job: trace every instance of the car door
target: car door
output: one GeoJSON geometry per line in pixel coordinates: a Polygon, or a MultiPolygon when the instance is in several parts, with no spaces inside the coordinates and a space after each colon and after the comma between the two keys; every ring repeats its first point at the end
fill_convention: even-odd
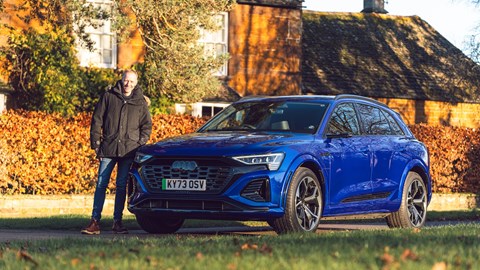
{"type": "Polygon", "coordinates": [[[362,128],[367,135],[365,139],[369,146],[372,157],[372,171],[371,175],[372,187],[372,193],[369,199],[372,203],[372,209],[383,209],[385,206],[378,202],[381,200],[385,200],[390,196],[391,192],[397,189],[404,166],[405,160],[401,161],[403,155],[397,154],[404,151],[406,144],[405,135],[403,131],[396,122],[389,112],[380,107],[363,104],[357,104],[357,108],[361,121],[362,128]]]}
{"type": "Polygon", "coordinates": [[[328,191],[326,205],[324,211],[325,215],[332,215],[360,211],[364,210],[365,206],[361,204],[362,198],[371,194],[371,158],[369,146],[364,141],[364,136],[361,135],[358,118],[353,103],[340,103],[334,110],[328,122],[325,134],[326,138],[326,145],[329,153],[330,161],[330,176],[327,181],[328,191]]]}

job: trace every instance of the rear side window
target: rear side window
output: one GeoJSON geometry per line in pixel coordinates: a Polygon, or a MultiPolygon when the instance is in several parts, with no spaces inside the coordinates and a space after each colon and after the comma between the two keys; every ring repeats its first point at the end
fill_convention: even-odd
{"type": "Polygon", "coordinates": [[[385,115],[389,123],[391,128],[392,128],[393,134],[394,135],[405,135],[404,131],[402,129],[399,125],[398,123],[389,113],[385,112],[385,115]]]}
{"type": "Polygon", "coordinates": [[[363,104],[357,104],[357,107],[361,121],[364,132],[368,135],[403,135],[403,131],[398,125],[398,124],[392,117],[389,113],[381,109],[376,107],[363,104]]]}
{"type": "Polygon", "coordinates": [[[332,116],[329,121],[327,129],[327,134],[337,135],[344,134],[359,135],[360,133],[359,125],[357,116],[354,107],[352,103],[343,103],[336,107],[333,112],[332,116]]]}

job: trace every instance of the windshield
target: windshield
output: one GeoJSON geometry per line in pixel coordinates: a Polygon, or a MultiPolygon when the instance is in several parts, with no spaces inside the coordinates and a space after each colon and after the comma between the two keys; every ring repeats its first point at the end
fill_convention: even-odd
{"type": "Polygon", "coordinates": [[[283,131],[307,133],[315,133],[323,117],[328,104],[326,103],[312,103],[297,101],[273,101],[271,102],[249,102],[234,104],[226,108],[199,130],[200,132],[217,131],[251,130],[262,131],[283,131]]]}

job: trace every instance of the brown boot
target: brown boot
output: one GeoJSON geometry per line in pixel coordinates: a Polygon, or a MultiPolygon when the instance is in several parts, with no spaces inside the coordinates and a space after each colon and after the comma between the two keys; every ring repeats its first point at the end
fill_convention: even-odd
{"type": "Polygon", "coordinates": [[[92,218],[88,226],[82,229],[81,232],[83,234],[93,235],[97,235],[100,234],[100,226],[98,221],[92,218]]]}
{"type": "Polygon", "coordinates": [[[118,234],[128,234],[128,230],[124,227],[121,220],[119,221],[114,221],[112,228],[113,232],[113,233],[118,234]]]}

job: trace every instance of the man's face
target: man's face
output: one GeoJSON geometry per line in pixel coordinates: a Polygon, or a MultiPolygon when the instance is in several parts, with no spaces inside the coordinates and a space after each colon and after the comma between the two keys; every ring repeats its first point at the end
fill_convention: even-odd
{"type": "Polygon", "coordinates": [[[128,96],[130,95],[137,84],[137,76],[135,73],[129,72],[130,73],[126,73],[122,81],[123,81],[124,89],[124,93],[127,97],[128,96]]]}

